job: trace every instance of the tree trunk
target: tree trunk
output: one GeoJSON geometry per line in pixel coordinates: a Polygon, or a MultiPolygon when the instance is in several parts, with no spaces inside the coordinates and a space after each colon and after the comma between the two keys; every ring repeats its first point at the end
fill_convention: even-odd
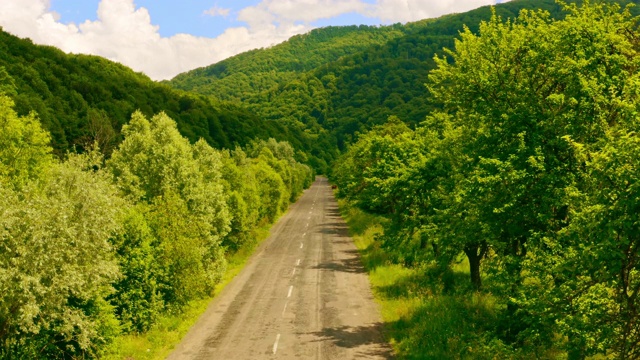
{"type": "Polygon", "coordinates": [[[586,359],[586,355],[584,349],[584,347],[582,343],[576,343],[574,340],[573,342],[570,336],[569,341],[569,348],[567,352],[567,356],[568,360],[582,360],[586,359]]]}
{"type": "Polygon", "coordinates": [[[470,272],[470,276],[471,282],[475,290],[477,291],[481,290],[482,282],[480,271],[480,266],[482,257],[484,256],[486,251],[486,247],[478,244],[474,244],[465,246],[464,251],[469,260],[470,272]]]}

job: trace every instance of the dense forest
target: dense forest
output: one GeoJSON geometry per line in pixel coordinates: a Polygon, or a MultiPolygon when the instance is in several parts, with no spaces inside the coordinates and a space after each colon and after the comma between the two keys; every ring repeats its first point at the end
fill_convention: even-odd
{"type": "Polygon", "coordinates": [[[0,30],[0,69],[0,79],[5,85],[5,93],[13,99],[18,115],[26,115],[32,111],[36,112],[43,126],[51,135],[51,144],[58,157],[74,147],[83,149],[97,140],[103,152],[108,154],[122,139],[120,132],[123,125],[127,123],[135,110],[149,117],[162,111],[175,120],[182,135],[194,142],[201,138],[216,148],[231,148],[248,144],[254,138],[267,139],[271,137],[289,142],[298,149],[307,149],[310,143],[304,134],[277,122],[266,122],[241,106],[223,102],[199,95],[177,91],[168,86],[152,81],[145,75],[103,58],[94,56],[67,54],[53,47],[33,45],[29,39],[21,39],[0,30]]]}
{"type": "Polygon", "coordinates": [[[640,142],[638,138],[640,101],[638,70],[640,64],[639,19],[617,5],[586,4],[566,6],[567,16],[557,21],[544,11],[524,11],[515,19],[507,20],[495,14],[476,31],[464,30],[453,48],[435,59],[435,68],[429,73],[428,92],[436,107],[414,130],[394,117],[360,137],[336,163],[333,177],[341,195],[354,206],[384,218],[384,232],[375,243],[384,249],[390,261],[426,274],[413,290],[470,314],[449,342],[432,343],[433,338],[441,338],[438,318],[431,327],[415,324],[413,343],[403,345],[406,357],[427,358],[537,358],[602,358],[635,359],[640,358],[640,276],[640,233],[638,218],[640,142]],[[453,269],[462,263],[467,265],[467,282],[455,276],[453,269]]]}
{"type": "Polygon", "coordinates": [[[178,132],[176,123],[163,112],[149,118],[137,111],[122,129],[123,140],[106,160],[97,147],[87,149],[81,154],[67,153],[62,160],[54,156],[49,133],[42,128],[35,113],[24,116],[17,115],[12,99],[0,94],[0,237],[2,244],[0,261],[0,358],[93,358],[120,333],[147,331],[163,313],[178,311],[191,300],[209,296],[225,269],[225,257],[254,240],[251,233],[256,227],[273,222],[312,181],[314,171],[295,160],[292,145],[272,139],[252,141],[245,149],[216,150],[201,139],[193,145],[178,132]]]}
{"type": "MultiPolygon", "coordinates": [[[[466,13],[449,15],[436,19],[428,19],[404,25],[399,24],[377,27],[356,27],[319,29],[271,48],[243,54],[220,62],[209,67],[192,71],[178,76],[168,83],[178,88],[209,95],[222,99],[238,100],[263,118],[283,122],[290,128],[298,128],[332,142],[344,150],[345,145],[353,140],[353,135],[367,131],[376,125],[383,124],[391,114],[414,126],[423,121],[435,105],[425,94],[425,85],[429,71],[435,67],[434,56],[443,54],[443,49],[453,47],[454,41],[465,25],[475,33],[481,21],[490,19],[492,9],[487,6],[466,13]],[[327,49],[338,56],[321,55],[312,49],[327,49]],[[369,45],[364,49],[352,46],[353,39],[369,45]]],[[[521,9],[540,9],[548,11],[553,18],[562,18],[565,14],[561,6],[553,0],[515,0],[495,6],[496,13],[504,18],[515,18],[521,9]]],[[[314,156],[331,160],[333,155],[322,153],[323,148],[314,148],[314,156]]],[[[633,7],[634,14],[640,10],[633,7]]]]}
{"type": "Polygon", "coordinates": [[[240,54],[210,66],[190,71],[179,75],[170,81],[171,85],[179,89],[210,95],[214,95],[223,100],[243,101],[275,86],[284,85],[304,73],[348,55],[365,50],[374,45],[381,45],[404,34],[401,27],[343,26],[316,29],[302,35],[298,35],[281,44],[276,45],[268,49],[257,49],[240,54]]]}

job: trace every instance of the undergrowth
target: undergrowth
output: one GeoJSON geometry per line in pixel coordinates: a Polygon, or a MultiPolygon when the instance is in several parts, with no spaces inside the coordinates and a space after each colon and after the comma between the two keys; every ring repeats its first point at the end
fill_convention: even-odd
{"type": "Polygon", "coordinates": [[[180,313],[164,315],[152,329],[143,334],[128,334],[119,337],[103,352],[102,360],[157,360],[166,358],[205,311],[212,300],[242,269],[249,258],[260,243],[268,237],[271,224],[268,224],[254,231],[253,237],[255,241],[243,247],[237,252],[227,258],[227,269],[222,279],[213,292],[212,296],[204,299],[193,301],[180,313]]]}
{"type": "Polygon", "coordinates": [[[537,358],[519,353],[504,344],[495,336],[498,325],[498,316],[501,306],[491,294],[474,292],[469,284],[468,264],[461,260],[453,265],[451,269],[454,280],[454,290],[445,294],[442,290],[440,273],[432,263],[409,267],[393,263],[376,238],[383,233],[384,218],[365,213],[343,201],[339,202],[341,212],[349,226],[350,234],[361,254],[363,263],[369,274],[374,295],[380,306],[385,327],[385,337],[392,345],[397,357],[404,359],[474,359],[537,358]]]}

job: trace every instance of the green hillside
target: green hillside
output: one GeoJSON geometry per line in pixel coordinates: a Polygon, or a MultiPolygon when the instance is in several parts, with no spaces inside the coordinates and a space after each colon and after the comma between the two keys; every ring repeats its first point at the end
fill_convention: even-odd
{"type": "Polygon", "coordinates": [[[246,52],[207,67],[197,69],[177,76],[169,82],[178,89],[189,90],[208,95],[214,95],[220,99],[242,101],[253,97],[260,92],[269,90],[275,86],[285,84],[301,74],[350,54],[362,51],[373,45],[385,43],[404,34],[401,27],[347,26],[343,27],[330,27],[314,30],[306,34],[294,36],[285,42],[266,49],[259,49],[246,52]]]}
{"type": "Polygon", "coordinates": [[[163,111],[177,122],[180,132],[192,142],[202,138],[216,148],[232,148],[236,145],[244,145],[256,137],[266,139],[270,137],[291,142],[298,149],[306,146],[303,134],[276,122],[266,122],[239,106],[212,100],[208,97],[181,92],[151,80],[146,76],[121,65],[96,56],[68,55],[54,47],[34,45],[30,40],[21,39],[0,30],[0,67],[5,69],[0,75],[0,83],[15,101],[17,114],[24,115],[33,110],[37,113],[45,129],[52,133],[52,146],[59,155],[74,146],[82,148],[96,139],[107,152],[120,141],[120,131],[123,124],[127,123],[134,111],[139,110],[148,117],[163,111]]]}
{"type": "MultiPolygon", "coordinates": [[[[492,8],[487,6],[472,11],[402,25],[398,24],[387,27],[354,27],[318,29],[272,48],[252,51],[201,69],[180,75],[170,82],[172,86],[224,99],[238,100],[265,119],[286,122],[290,128],[307,129],[311,134],[328,130],[341,149],[357,132],[363,132],[385,121],[392,114],[415,127],[433,108],[425,86],[428,72],[435,67],[433,57],[443,53],[443,48],[452,48],[460,31],[466,26],[475,33],[481,21],[491,18],[492,8]],[[359,43],[365,33],[377,41],[368,42],[366,47],[348,47],[341,57],[320,56],[319,51],[299,51],[303,49],[335,48],[346,49],[342,44],[359,43]],[[302,71],[316,65],[312,70],[302,71]]],[[[554,19],[563,17],[561,6],[553,0],[515,0],[495,7],[496,13],[504,19],[515,18],[522,9],[542,9],[548,11],[554,19]]],[[[322,153],[314,154],[327,159],[322,153]]]]}

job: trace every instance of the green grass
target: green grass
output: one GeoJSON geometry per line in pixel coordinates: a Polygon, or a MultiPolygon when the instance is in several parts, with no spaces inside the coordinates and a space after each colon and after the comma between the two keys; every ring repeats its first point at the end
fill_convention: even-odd
{"type": "MultiPolygon", "coordinates": [[[[102,360],[153,360],[166,358],[203,313],[215,296],[191,302],[181,313],[163,316],[151,330],[143,334],[129,334],[118,337],[103,353],[102,360]]],[[[214,290],[214,294],[219,294],[222,290],[242,269],[251,255],[260,243],[268,237],[270,225],[266,225],[254,231],[254,237],[256,241],[243,247],[239,251],[228,258],[228,267],[221,281],[214,290]]]]}
{"type": "Polygon", "coordinates": [[[384,219],[361,211],[342,201],[339,204],[343,216],[349,225],[350,233],[362,256],[362,261],[368,272],[374,295],[380,307],[385,328],[385,336],[392,345],[397,356],[402,359],[489,359],[510,357],[514,354],[498,340],[494,336],[499,306],[490,294],[472,292],[469,283],[468,263],[462,260],[452,266],[451,270],[456,288],[452,295],[443,294],[441,288],[442,282],[434,265],[423,265],[409,268],[392,262],[376,240],[376,236],[383,232],[384,219]]]}
{"type": "MultiPolygon", "coordinates": [[[[385,336],[399,359],[467,359],[471,360],[496,359],[567,359],[567,353],[562,350],[562,344],[566,339],[559,338],[553,339],[553,345],[542,348],[531,344],[525,339],[508,344],[504,338],[506,304],[505,300],[491,294],[490,276],[484,274],[486,287],[482,293],[474,291],[470,282],[468,261],[462,253],[445,273],[433,263],[427,262],[411,267],[400,265],[392,260],[398,258],[397,253],[390,254],[385,251],[399,251],[399,249],[383,249],[379,240],[383,234],[386,219],[362,211],[345,201],[339,201],[339,208],[349,227],[350,234],[362,257],[362,261],[368,272],[375,299],[379,303],[384,326],[385,336]],[[451,288],[445,291],[444,282],[451,284],[451,288]]],[[[591,360],[606,359],[611,357],[597,355],[586,359],[591,360]]]]}

